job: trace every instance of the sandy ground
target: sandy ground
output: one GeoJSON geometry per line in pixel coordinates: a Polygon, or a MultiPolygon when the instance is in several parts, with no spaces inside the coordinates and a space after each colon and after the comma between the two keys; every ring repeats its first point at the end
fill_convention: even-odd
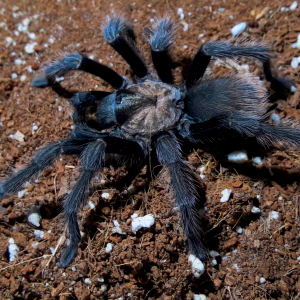
{"type": "MultiPolygon", "coordinates": [[[[132,171],[123,166],[108,166],[100,176],[95,190],[91,191],[90,204],[85,206],[80,216],[83,239],[76,260],[66,269],[59,269],[59,257],[62,251],[63,225],[60,213],[63,197],[74,183],[79,174],[77,157],[62,157],[37,180],[21,189],[20,194],[4,198],[0,208],[0,299],[220,299],[300,299],[299,202],[299,183],[300,159],[297,150],[257,152],[248,145],[249,164],[233,165],[227,162],[226,156],[230,151],[243,149],[241,144],[229,143],[229,145],[213,145],[208,148],[192,149],[186,153],[196,175],[200,176],[198,167],[205,164],[206,206],[206,238],[210,248],[220,255],[205,262],[205,272],[199,279],[193,275],[178,214],[174,207],[167,173],[162,173],[159,179],[148,180],[145,167],[132,182],[132,171]],[[140,216],[151,214],[155,216],[155,224],[134,234],[131,228],[132,217],[135,212],[140,216]],[[42,218],[40,228],[34,228],[26,219],[33,206],[39,207],[42,218]],[[8,249],[11,237],[19,249],[18,256],[10,263],[8,249]],[[222,191],[227,188],[232,191],[229,202],[221,203],[222,191]],[[255,156],[260,156],[264,162],[261,167],[254,166],[250,160],[255,156]],[[128,197],[119,195],[130,186],[137,191],[128,197]],[[113,233],[114,221],[118,221],[124,234],[113,233]],[[112,244],[112,251],[106,251],[107,243],[112,244]],[[260,213],[253,213],[253,207],[260,208],[260,213]],[[35,235],[37,229],[42,231],[40,236],[35,235]],[[106,200],[104,193],[110,194],[106,200]]],[[[299,56],[299,49],[291,48],[300,32],[300,9],[281,9],[291,5],[292,1],[175,1],[65,1],[12,1],[0,1],[0,114],[1,118],[0,173],[2,180],[15,170],[23,169],[42,145],[69,136],[72,124],[72,109],[68,102],[50,89],[36,89],[30,83],[42,66],[50,62],[57,54],[76,50],[113,68],[121,74],[131,76],[128,66],[103,40],[100,27],[107,13],[120,12],[135,26],[139,46],[147,64],[151,66],[149,47],[143,31],[154,19],[167,13],[179,22],[172,50],[177,85],[180,85],[183,68],[204,42],[231,38],[230,28],[241,22],[247,22],[247,28],[242,37],[267,42],[274,51],[273,70],[294,80],[296,87],[300,90],[299,67],[291,68],[292,59],[299,56]],[[24,135],[24,142],[13,139],[17,131],[24,135]],[[180,19],[178,8],[183,8],[184,18],[180,19]]],[[[96,77],[78,72],[70,74],[60,83],[69,90],[111,90],[107,83],[96,77]]],[[[299,91],[284,99],[278,99],[276,113],[281,117],[299,118],[299,91]]],[[[261,65],[242,60],[241,64],[249,64],[249,72],[262,76],[261,65]]],[[[228,68],[216,65],[214,61],[210,67],[213,72],[230,72],[228,68]]]]}

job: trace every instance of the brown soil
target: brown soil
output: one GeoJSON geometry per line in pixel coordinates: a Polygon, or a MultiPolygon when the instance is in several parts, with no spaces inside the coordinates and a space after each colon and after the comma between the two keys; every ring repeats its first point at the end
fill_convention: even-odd
{"type": "MultiPolygon", "coordinates": [[[[259,168],[248,165],[233,166],[226,163],[219,149],[212,149],[217,155],[211,155],[208,148],[191,152],[188,159],[194,166],[205,165],[207,239],[211,249],[220,252],[216,266],[211,259],[205,263],[206,272],[198,279],[193,276],[178,215],[173,208],[167,175],[163,174],[148,187],[144,168],[131,184],[142,189],[129,197],[121,197],[120,193],[131,183],[128,179],[132,171],[124,167],[106,168],[101,176],[106,182],[102,187],[98,184],[90,199],[97,206],[94,210],[87,204],[80,215],[81,229],[84,235],[76,260],[66,269],[59,269],[59,257],[63,248],[61,244],[52,258],[50,248],[55,248],[63,234],[63,223],[59,214],[63,197],[78,176],[78,161],[76,157],[64,157],[27,188],[27,192],[21,199],[16,195],[4,199],[0,208],[0,299],[193,299],[194,295],[204,294],[210,299],[299,299],[300,292],[299,237],[299,184],[300,158],[296,151],[276,151],[264,153],[264,165],[259,168]],[[152,213],[156,218],[155,225],[148,229],[138,231],[136,235],[131,231],[131,216],[135,212],[141,216],[152,213]],[[45,233],[43,240],[33,234],[35,229],[28,224],[26,215],[33,205],[41,206],[42,220],[40,229],[45,233]],[[12,237],[20,250],[18,258],[12,262],[8,261],[8,240],[12,237]],[[231,200],[220,204],[221,193],[226,187],[232,190],[231,200]],[[125,235],[112,234],[113,221],[117,219],[125,235]],[[280,212],[278,220],[270,220],[270,211],[280,212]],[[253,206],[261,208],[261,214],[250,213],[253,206]],[[108,242],[114,245],[111,252],[104,251],[108,242]],[[108,200],[100,198],[104,191],[111,195],[108,200]],[[236,225],[242,226],[242,234],[237,234],[236,225]]],[[[127,64],[102,40],[100,27],[106,15],[113,10],[122,12],[134,25],[145,60],[150,64],[149,48],[142,29],[150,25],[150,19],[168,13],[176,19],[179,6],[183,8],[185,18],[179,21],[172,54],[178,67],[173,70],[179,83],[181,65],[195,54],[202,42],[230,38],[230,28],[243,21],[249,22],[244,37],[266,41],[275,51],[274,69],[294,80],[300,90],[299,68],[293,69],[290,65],[292,58],[299,55],[299,50],[291,47],[300,32],[299,20],[300,9],[282,12],[280,7],[292,5],[292,1],[243,1],[237,0],[195,1],[189,0],[172,3],[160,1],[100,1],[28,1],[1,1],[0,16],[1,51],[0,62],[0,102],[1,126],[0,163],[1,179],[6,178],[13,170],[23,168],[35,154],[36,150],[50,141],[55,141],[68,136],[72,125],[71,108],[66,100],[58,96],[49,88],[41,90],[33,87],[30,82],[42,65],[49,62],[61,51],[76,49],[107,65],[113,64],[113,68],[121,74],[130,76],[127,64]],[[36,54],[27,54],[23,47],[31,40],[26,32],[14,35],[17,25],[27,18],[31,20],[28,31],[36,35],[36,54]],[[10,138],[17,130],[25,135],[25,142],[19,142],[10,138]],[[269,7],[260,19],[255,18],[265,7],[269,7]],[[8,45],[6,37],[12,37],[16,44],[8,45]],[[25,64],[17,65],[15,59],[22,59],[25,64]],[[183,31],[185,21],[189,26],[188,31],[183,31]],[[32,133],[33,123],[39,128],[32,133]],[[25,81],[21,81],[21,75],[27,75],[25,81]],[[11,79],[14,72],[18,75],[16,79],[11,79]]],[[[110,90],[109,86],[97,77],[80,73],[70,73],[62,84],[70,90],[110,90]]],[[[299,119],[299,91],[284,100],[278,100],[277,113],[281,116],[292,116],[299,119]]],[[[261,76],[261,66],[250,64],[250,71],[261,76]]],[[[225,71],[219,67],[214,67],[212,71],[225,71]]],[[[234,150],[239,150],[239,145],[233,145],[234,150]]]]}

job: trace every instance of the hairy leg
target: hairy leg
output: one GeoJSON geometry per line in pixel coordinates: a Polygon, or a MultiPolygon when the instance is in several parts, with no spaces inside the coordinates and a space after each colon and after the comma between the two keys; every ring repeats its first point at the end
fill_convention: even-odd
{"type": "Polygon", "coordinates": [[[159,77],[162,81],[167,83],[172,84],[174,80],[172,73],[171,67],[172,61],[169,53],[169,49],[173,40],[174,22],[167,18],[157,19],[152,28],[147,30],[149,38],[149,42],[151,49],[152,60],[159,77]]]}
{"type": "Polygon", "coordinates": [[[67,198],[64,203],[64,213],[67,225],[68,232],[70,243],[64,252],[62,256],[60,261],[61,267],[65,267],[69,265],[74,258],[75,254],[77,253],[78,245],[81,239],[79,226],[77,216],[78,211],[81,207],[85,205],[87,198],[88,200],[89,185],[95,173],[102,168],[104,163],[106,143],[103,140],[99,139],[95,141],[88,144],[82,154],[81,163],[82,169],[80,177],[67,198]]]}
{"type": "Polygon", "coordinates": [[[78,53],[74,53],[66,56],[62,59],[58,61],[55,61],[46,68],[44,76],[37,78],[32,81],[33,86],[43,88],[49,86],[55,85],[55,77],[60,76],[66,75],[69,71],[76,70],[83,71],[92,74],[101,78],[110,84],[116,89],[120,89],[126,85],[126,80],[121,76],[117,73],[111,69],[85,56],[78,53]]]}
{"type": "Polygon", "coordinates": [[[114,18],[107,17],[106,23],[103,27],[103,31],[105,40],[125,59],[130,66],[134,73],[137,77],[142,78],[146,76],[148,72],[147,68],[137,52],[133,30],[133,29],[123,18],[119,17],[112,17],[114,18]]]}
{"type": "Polygon", "coordinates": [[[16,193],[22,186],[24,184],[35,176],[42,172],[45,168],[49,167],[60,154],[79,154],[83,151],[84,147],[81,143],[71,140],[64,140],[57,142],[53,143],[41,150],[30,165],[9,179],[1,182],[0,187],[0,201],[4,195],[16,193]]]}
{"type": "Polygon", "coordinates": [[[279,79],[273,76],[271,71],[270,62],[271,57],[269,48],[267,46],[263,45],[258,42],[248,42],[242,43],[237,46],[233,46],[227,42],[212,41],[214,42],[209,42],[201,47],[198,51],[192,63],[191,69],[189,73],[189,76],[186,82],[187,87],[189,88],[199,81],[203,76],[208,65],[212,57],[219,58],[227,58],[244,57],[249,58],[256,59],[262,62],[265,76],[267,80],[271,82],[271,86],[275,91],[280,93],[285,92],[289,92],[293,84],[291,80],[279,79]]]}
{"type": "Polygon", "coordinates": [[[169,170],[172,184],[174,190],[176,203],[180,211],[183,229],[188,241],[189,248],[192,253],[200,259],[205,259],[207,256],[207,250],[204,244],[203,232],[200,224],[202,215],[200,209],[201,205],[203,205],[204,199],[200,199],[200,196],[197,190],[197,183],[192,172],[188,166],[186,161],[183,159],[179,143],[176,138],[168,134],[158,137],[156,144],[156,151],[159,162],[169,170]]]}

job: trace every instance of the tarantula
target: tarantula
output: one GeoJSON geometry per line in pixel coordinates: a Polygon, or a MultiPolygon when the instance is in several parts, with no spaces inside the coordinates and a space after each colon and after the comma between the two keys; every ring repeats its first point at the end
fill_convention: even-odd
{"type": "Polygon", "coordinates": [[[173,40],[174,24],[169,18],[158,19],[151,29],[146,31],[151,49],[152,59],[158,78],[149,71],[137,51],[133,29],[122,17],[108,17],[103,30],[105,40],[128,62],[135,76],[136,83],[131,82],[111,69],[78,53],[70,54],[48,66],[42,76],[33,80],[33,86],[41,88],[49,86],[59,93],[71,97],[71,93],[63,89],[54,79],[58,76],[63,76],[71,70],[79,70],[98,76],[110,84],[118,91],[114,93],[99,91],[78,92],[70,100],[74,107],[73,121],[75,125],[70,138],[53,143],[42,149],[28,167],[9,179],[2,182],[0,186],[0,200],[4,195],[16,192],[26,182],[50,165],[61,154],[80,154],[81,172],[80,177],[64,202],[64,214],[68,230],[69,243],[60,260],[61,267],[69,266],[75,256],[81,239],[77,215],[78,211],[87,201],[90,182],[96,173],[102,170],[107,154],[114,154],[143,164],[150,153],[150,149],[155,149],[158,162],[169,171],[175,199],[180,212],[184,232],[191,252],[200,259],[205,259],[207,252],[200,223],[203,214],[198,205],[204,199],[199,193],[200,187],[182,153],[180,142],[187,142],[201,144],[238,135],[245,138],[255,138],[261,146],[283,148],[300,146],[300,127],[284,119],[278,124],[271,123],[270,116],[274,107],[269,105],[266,90],[259,79],[246,75],[232,75],[210,78],[203,77],[206,69],[212,58],[231,58],[240,57],[257,59],[262,63],[265,77],[271,84],[271,88],[280,93],[287,93],[293,84],[289,80],[275,78],[271,73],[270,60],[271,56],[269,48],[259,43],[249,42],[234,44],[227,42],[213,41],[201,46],[192,62],[188,76],[180,88],[174,86],[170,48],[173,40]]]}

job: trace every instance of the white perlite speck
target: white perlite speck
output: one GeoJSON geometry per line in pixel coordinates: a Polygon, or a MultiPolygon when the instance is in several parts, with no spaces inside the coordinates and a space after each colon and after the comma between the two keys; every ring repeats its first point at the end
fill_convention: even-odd
{"type": "Polygon", "coordinates": [[[111,252],[113,247],[113,244],[109,243],[106,245],[105,252],[107,253],[111,252]]]}
{"type": "Polygon", "coordinates": [[[34,230],[34,233],[36,237],[43,239],[44,237],[44,232],[40,230],[34,230]]]}
{"type": "Polygon", "coordinates": [[[298,2],[296,1],[295,0],[289,8],[291,10],[295,10],[298,6],[298,2]]]}
{"type": "Polygon", "coordinates": [[[234,26],[231,30],[232,35],[235,36],[240,34],[245,31],[245,30],[247,26],[246,22],[241,22],[243,23],[240,23],[234,26]]]}
{"type": "Polygon", "coordinates": [[[204,273],[205,269],[205,268],[202,262],[195,256],[191,254],[191,256],[190,254],[188,260],[192,265],[192,272],[196,278],[198,278],[204,273]]]}
{"type": "Polygon", "coordinates": [[[84,282],[87,284],[92,284],[91,280],[89,278],[85,278],[84,282]]]}
{"type": "Polygon", "coordinates": [[[261,212],[260,208],[253,206],[251,210],[251,212],[257,214],[261,212]]]}
{"type": "Polygon", "coordinates": [[[248,157],[247,152],[246,150],[242,150],[240,151],[235,151],[228,154],[228,160],[232,162],[240,164],[244,163],[248,161],[248,157]]]}
{"type": "Polygon", "coordinates": [[[292,44],[292,48],[295,49],[296,48],[300,49],[300,34],[298,34],[297,41],[296,43],[292,44]]]}
{"type": "Polygon", "coordinates": [[[132,223],[132,230],[135,235],[137,231],[142,228],[149,228],[155,223],[155,219],[153,215],[151,214],[149,214],[143,217],[139,217],[133,218],[132,223]]]}
{"type": "Polygon", "coordinates": [[[223,203],[228,201],[230,197],[232,191],[229,189],[225,189],[220,193],[223,195],[220,200],[220,202],[221,202],[223,203]]]}
{"type": "Polygon", "coordinates": [[[63,76],[61,77],[56,77],[55,80],[56,82],[60,82],[64,81],[64,77],[63,76]]]}
{"type": "Polygon", "coordinates": [[[90,203],[88,203],[91,209],[95,209],[95,205],[94,202],[90,201],[88,202],[90,203]]]}
{"type": "Polygon", "coordinates": [[[277,114],[276,113],[272,113],[271,116],[271,120],[272,118],[273,122],[277,124],[280,123],[280,116],[277,114]]]}
{"type": "Polygon", "coordinates": [[[207,300],[207,297],[203,294],[194,294],[193,299],[196,300],[207,300]]]}
{"type": "Polygon", "coordinates": [[[28,43],[26,44],[24,49],[26,53],[31,54],[35,52],[34,47],[39,43],[35,42],[31,42],[33,43],[28,43]]]}
{"type": "Polygon", "coordinates": [[[17,193],[17,195],[19,199],[23,198],[26,193],[27,193],[27,189],[23,190],[22,190],[17,193]]]}
{"type": "Polygon", "coordinates": [[[262,284],[266,283],[266,279],[262,277],[260,279],[260,283],[262,284]]]}
{"type": "Polygon", "coordinates": [[[31,245],[32,248],[37,249],[38,248],[39,242],[33,242],[31,245]]]}
{"type": "Polygon", "coordinates": [[[20,142],[24,142],[24,139],[25,135],[18,131],[13,135],[14,139],[15,139],[20,142]]]}
{"type": "Polygon", "coordinates": [[[25,75],[21,75],[20,80],[22,82],[26,80],[27,76],[25,75]]]}
{"type": "Polygon", "coordinates": [[[291,67],[293,68],[297,68],[300,62],[300,57],[294,57],[291,62],[291,67]]]}
{"type": "Polygon", "coordinates": [[[124,233],[120,227],[120,225],[117,220],[114,220],[113,222],[115,227],[112,228],[112,233],[117,233],[122,235],[126,235],[126,233],[124,233]]]}
{"type": "Polygon", "coordinates": [[[109,199],[110,194],[108,193],[102,193],[101,197],[105,199],[109,199]]]}
{"type": "Polygon", "coordinates": [[[13,238],[9,238],[8,242],[9,242],[8,250],[9,256],[9,261],[13,261],[18,257],[19,249],[19,248],[15,243],[13,238]]]}
{"type": "Polygon", "coordinates": [[[209,253],[210,256],[214,258],[215,257],[216,257],[220,256],[219,252],[215,251],[216,250],[211,250],[209,253]]]}
{"type": "Polygon", "coordinates": [[[263,165],[263,162],[261,158],[260,157],[257,157],[253,158],[253,163],[260,166],[263,165]]]}
{"type": "Polygon", "coordinates": [[[34,226],[39,227],[40,225],[40,223],[41,217],[39,213],[31,213],[28,217],[28,222],[34,225],[34,226]]]}
{"type": "Polygon", "coordinates": [[[275,219],[273,220],[277,220],[279,217],[279,212],[274,211],[270,211],[272,212],[269,212],[269,219],[271,220],[275,219]]]}
{"type": "Polygon", "coordinates": [[[236,226],[236,231],[238,234],[242,234],[243,230],[241,227],[242,226],[236,226]]]}

